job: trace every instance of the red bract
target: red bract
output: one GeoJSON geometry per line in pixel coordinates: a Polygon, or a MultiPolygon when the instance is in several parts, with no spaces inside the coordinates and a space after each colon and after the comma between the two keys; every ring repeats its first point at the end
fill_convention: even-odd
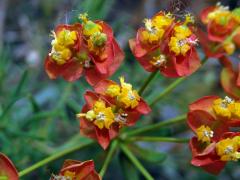
{"type": "Polygon", "coordinates": [[[224,58],[228,63],[223,65],[226,66],[222,69],[221,76],[221,82],[222,86],[226,93],[230,95],[232,97],[236,99],[240,99],[240,64],[238,64],[238,69],[234,69],[232,65],[231,61],[226,58],[224,58]]]}
{"type": "Polygon", "coordinates": [[[65,160],[65,161],[58,175],[52,175],[51,180],[63,179],[82,180],[101,180],[100,176],[98,174],[95,170],[94,163],[92,160],[84,161],[84,162],[73,160],[65,160]]]}
{"type": "Polygon", "coordinates": [[[134,89],[133,91],[131,84],[125,83],[123,78],[121,78],[121,85],[109,80],[104,80],[100,82],[94,88],[96,92],[87,91],[84,96],[86,103],[83,107],[82,112],[77,115],[80,120],[80,130],[82,134],[86,136],[97,140],[100,145],[105,149],[107,148],[111,140],[117,136],[120,129],[124,126],[131,126],[135,124],[142,114],[148,114],[151,110],[149,107],[137,93],[134,89]]]}
{"type": "Polygon", "coordinates": [[[214,121],[219,121],[218,125],[222,124],[223,122],[224,126],[231,127],[240,126],[240,118],[238,110],[237,110],[240,104],[238,101],[235,101],[227,96],[223,99],[217,96],[206,96],[196,101],[189,106],[190,111],[189,112],[190,114],[195,112],[196,111],[202,111],[208,114],[214,121]]]}
{"type": "Polygon", "coordinates": [[[189,146],[192,152],[192,158],[191,163],[195,166],[203,168],[204,170],[208,172],[216,175],[219,174],[224,167],[227,162],[232,160],[235,161],[239,159],[239,143],[240,133],[229,132],[225,132],[227,133],[222,134],[220,138],[217,140],[209,144],[204,144],[200,143],[196,137],[192,138],[189,144],[189,146]]]}
{"type": "Polygon", "coordinates": [[[224,167],[226,163],[226,162],[220,160],[218,155],[217,155],[215,151],[215,147],[216,143],[214,142],[204,147],[203,144],[199,143],[199,142],[196,137],[194,137],[190,140],[189,145],[189,146],[192,152],[192,157],[191,164],[197,167],[201,167],[202,168],[206,171],[208,172],[216,175],[220,173],[220,172],[224,167]]]}
{"type": "Polygon", "coordinates": [[[159,70],[164,76],[169,77],[176,77],[187,76],[191,74],[198,69],[200,65],[200,61],[196,50],[194,46],[197,40],[191,29],[186,25],[190,22],[192,22],[192,18],[190,15],[186,15],[186,20],[182,23],[176,23],[174,19],[171,14],[165,14],[164,12],[160,12],[151,19],[145,20],[145,28],[140,28],[137,33],[136,38],[129,41],[130,47],[135,57],[144,68],[146,71],[153,72],[159,70]]]}
{"type": "Polygon", "coordinates": [[[198,28],[196,32],[197,36],[205,54],[208,57],[219,58],[225,55],[226,53],[224,49],[222,48],[224,47],[219,46],[219,43],[211,41],[209,39],[207,35],[208,34],[202,31],[202,30],[198,28]]]}
{"type": "Polygon", "coordinates": [[[103,21],[89,21],[85,15],[83,18],[84,19],[82,24],[76,23],[72,25],[59,25],[53,33],[54,39],[52,42],[52,49],[45,61],[45,68],[48,75],[51,79],[55,79],[59,76],[61,76],[66,80],[71,82],[77,80],[83,75],[85,75],[87,80],[90,85],[94,85],[99,81],[107,78],[111,76],[117,69],[120,65],[124,58],[123,52],[120,48],[113,36],[112,28],[103,21]]]}
{"type": "Polygon", "coordinates": [[[7,179],[12,180],[17,180],[19,179],[17,170],[16,169],[14,165],[8,157],[2,153],[0,153],[0,180],[2,176],[7,179]]]}

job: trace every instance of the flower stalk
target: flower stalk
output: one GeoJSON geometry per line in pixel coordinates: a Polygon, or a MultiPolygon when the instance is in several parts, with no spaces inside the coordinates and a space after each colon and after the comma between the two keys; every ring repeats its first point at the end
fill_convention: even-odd
{"type": "Polygon", "coordinates": [[[177,143],[188,143],[189,141],[189,139],[185,138],[180,138],[164,137],[148,137],[142,136],[138,136],[136,137],[132,137],[126,140],[131,141],[140,141],[155,142],[162,142],[177,143]]]}
{"type": "Polygon", "coordinates": [[[129,159],[136,167],[142,174],[147,180],[154,180],[154,179],[144,167],[134,155],[128,148],[126,145],[122,144],[120,146],[125,155],[129,158],[129,159]]]}
{"type": "Polygon", "coordinates": [[[139,90],[138,92],[140,96],[141,96],[147,87],[150,83],[156,76],[158,73],[158,71],[154,71],[156,72],[152,72],[145,80],[142,86],[139,90]]]}
{"type": "Polygon", "coordinates": [[[171,119],[161,122],[155,124],[149,125],[145,127],[134,130],[133,130],[130,132],[122,135],[123,138],[125,138],[129,136],[133,136],[141,134],[155,130],[159,129],[166,126],[177,124],[183,122],[185,122],[186,116],[186,114],[182,115],[181,115],[171,119]]]}
{"type": "Polygon", "coordinates": [[[110,149],[105,160],[101,170],[100,171],[99,175],[102,177],[103,177],[111,160],[112,160],[114,153],[116,150],[118,146],[118,141],[116,140],[114,140],[111,145],[110,148],[110,149]]]}
{"type": "Polygon", "coordinates": [[[19,177],[22,177],[43,166],[49,163],[62,157],[66,155],[74,152],[84,148],[93,144],[93,141],[88,141],[90,142],[87,142],[83,144],[82,143],[73,147],[68,148],[60,152],[56,153],[55,153],[52,155],[44,159],[29,167],[19,172],[19,177]]]}

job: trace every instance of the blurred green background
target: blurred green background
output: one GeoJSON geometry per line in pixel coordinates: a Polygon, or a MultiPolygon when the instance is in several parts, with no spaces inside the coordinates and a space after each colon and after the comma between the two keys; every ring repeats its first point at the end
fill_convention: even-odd
{"type": "MultiPolygon", "coordinates": [[[[117,80],[119,75],[125,75],[127,82],[133,83],[136,88],[140,88],[144,78],[148,75],[132,56],[128,46],[128,39],[134,37],[138,27],[142,26],[142,19],[151,16],[160,10],[173,10],[178,16],[183,12],[190,12],[197,16],[202,8],[217,2],[208,0],[180,0],[174,1],[160,0],[51,0],[0,0],[0,150],[11,158],[19,171],[29,166],[53,153],[71,145],[78,141],[85,141],[79,137],[79,124],[74,115],[80,111],[83,104],[83,94],[86,89],[92,89],[83,78],[74,83],[68,83],[61,79],[53,81],[48,78],[43,68],[44,60],[50,48],[50,32],[58,23],[71,23],[80,13],[87,12],[92,19],[103,19],[113,27],[116,38],[126,54],[125,60],[121,67],[112,78],[117,80]]],[[[173,92],[156,105],[151,115],[141,118],[137,126],[141,127],[149,123],[165,120],[187,112],[188,104],[205,95],[211,95],[215,94],[225,96],[219,82],[219,75],[221,68],[217,60],[210,60],[204,67],[190,77],[173,92]]],[[[190,166],[191,154],[187,144],[151,143],[138,143],[140,147],[166,153],[167,157],[164,162],[163,158],[152,162],[141,157],[139,158],[155,179],[200,179],[237,179],[240,175],[240,168],[238,163],[228,163],[227,168],[217,177],[212,176],[197,168],[190,166]]],[[[33,172],[22,179],[37,180],[49,179],[51,173],[58,173],[63,161],[68,158],[81,160],[94,159],[98,171],[101,167],[106,154],[98,145],[94,145],[77,152],[73,153],[33,172]]],[[[144,179],[120,151],[110,165],[104,178],[111,180],[132,179],[130,180],[144,179]]],[[[144,95],[147,101],[151,100],[173,81],[173,79],[166,79],[159,74],[147,89],[144,95]]],[[[191,133],[185,124],[163,129],[157,132],[151,133],[151,135],[157,135],[177,137],[192,137],[191,133]]],[[[239,6],[238,1],[227,1],[221,1],[232,8],[239,6]]],[[[199,48],[200,57],[204,56],[199,48]]]]}

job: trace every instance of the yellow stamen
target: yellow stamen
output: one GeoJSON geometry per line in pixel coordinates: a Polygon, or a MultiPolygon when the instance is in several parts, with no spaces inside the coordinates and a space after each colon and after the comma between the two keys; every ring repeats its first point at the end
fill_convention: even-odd
{"type": "Polygon", "coordinates": [[[210,127],[204,125],[200,126],[196,131],[196,133],[198,140],[199,141],[200,141],[204,143],[210,143],[211,141],[212,136],[213,138],[214,133],[210,128],[210,127]]]}

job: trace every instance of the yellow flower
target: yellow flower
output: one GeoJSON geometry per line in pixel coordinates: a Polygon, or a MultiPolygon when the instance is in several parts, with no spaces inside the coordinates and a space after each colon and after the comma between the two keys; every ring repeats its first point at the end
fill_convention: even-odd
{"type": "Polygon", "coordinates": [[[235,161],[239,159],[240,157],[240,153],[238,152],[239,146],[239,141],[238,143],[239,138],[235,137],[236,138],[227,138],[220,141],[216,144],[216,151],[218,155],[221,159],[223,161],[228,161],[232,160],[235,161]]]}
{"type": "Polygon", "coordinates": [[[192,31],[185,25],[177,25],[179,26],[175,26],[174,29],[175,36],[182,39],[189,37],[192,33],[192,31]]]}
{"type": "Polygon", "coordinates": [[[86,36],[90,36],[94,34],[95,33],[100,32],[102,31],[102,27],[98,24],[93,22],[94,21],[87,21],[83,26],[83,34],[86,36]]]}
{"type": "Polygon", "coordinates": [[[138,106],[140,100],[140,96],[139,96],[137,91],[132,89],[132,85],[128,83],[126,83],[125,84],[124,79],[122,76],[120,79],[121,88],[121,92],[117,98],[118,101],[123,104],[125,108],[130,108],[128,107],[135,108],[137,106],[138,106]]]}
{"type": "Polygon", "coordinates": [[[232,118],[240,118],[240,103],[236,102],[229,104],[228,109],[229,107],[229,109],[232,114],[232,118]]]}
{"type": "Polygon", "coordinates": [[[214,133],[210,128],[210,127],[203,125],[201,126],[196,130],[196,134],[198,139],[198,141],[200,141],[204,143],[204,142],[209,143],[211,142],[211,138],[213,137],[214,133]]]}
{"type": "Polygon", "coordinates": [[[168,15],[158,15],[154,17],[153,17],[152,21],[153,25],[159,28],[165,28],[169,26],[170,26],[173,21],[174,20],[170,14],[166,14],[168,15]]]}
{"type": "Polygon", "coordinates": [[[56,44],[57,44],[63,46],[69,46],[74,44],[76,39],[77,39],[77,35],[76,31],[72,31],[64,29],[63,30],[58,33],[57,32],[57,36],[54,41],[53,43],[52,41],[52,44],[55,44],[54,42],[57,41],[56,44]]]}
{"type": "Polygon", "coordinates": [[[120,93],[120,86],[118,85],[111,85],[107,88],[106,93],[106,94],[112,97],[115,97],[119,95],[120,93]]]}
{"type": "Polygon", "coordinates": [[[156,23],[155,23],[150,19],[144,19],[145,27],[145,31],[144,29],[141,33],[141,35],[143,42],[148,43],[154,43],[160,40],[164,34],[165,30],[160,27],[157,26],[156,23]]]}
{"type": "Polygon", "coordinates": [[[104,33],[98,32],[94,32],[96,33],[93,33],[87,41],[88,43],[88,47],[91,52],[95,52],[96,55],[97,53],[97,55],[101,53],[102,48],[105,44],[107,40],[107,35],[104,33]]]}
{"type": "Polygon", "coordinates": [[[72,55],[71,49],[70,51],[68,48],[63,48],[62,50],[58,50],[58,51],[54,49],[53,48],[50,54],[49,52],[49,54],[53,60],[55,60],[56,63],[60,65],[65,64],[68,59],[70,59],[70,58],[72,55]]]}
{"type": "Polygon", "coordinates": [[[216,99],[213,103],[213,109],[216,115],[219,116],[227,118],[231,118],[231,112],[229,108],[229,105],[233,103],[233,99],[232,101],[229,97],[226,96],[224,99],[218,98],[220,99],[216,99]]]}
{"type": "Polygon", "coordinates": [[[150,32],[146,30],[145,30],[141,32],[141,36],[144,42],[149,43],[154,43],[160,40],[162,37],[164,33],[164,30],[162,29],[157,29],[155,30],[151,32],[150,32]]]}
{"type": "Polygon", "coordinates": [[[101,129],[105,127],[105,128],[109,129],[111,125],[114,121],[114,113],[112,111],[111,107],[106,107],[105,103],[102,101],[99,101],[95,102],[93,110],[96,116],[94,123],[99,128],[101,129]]]}
{"type": "Polygon", "coordinates": [[[61,65],[66,63],[67,59],[68,61],[72,55],[70,48],[74,44],[77,39],[77,35],[76,31],[72,31],[65,29],[62,30],[56,34],[55,32],[52,32],[54,38],[51,43],[52,47],[51,53],[49,53],[49,54],[53,60],[55,60],[57,64],[61,65]]]}
{"type": "Polygon", "coordinates": [[[114,121],[115,116],[113,112],[111,107],[106,107],[105,102],[104,102],[100,100],[95,102],[93,109],[90,110],[86,113],[81,113],[77,114],[77,118],[84,117],[88,120],[93,122],[99,129],[103,129],[105,126],[108,130],[114,121]]]}
{"type": "Polygon", "coordinates": [[[183,38],[179,37],[172,36],[174,37],[171,37],[169,44],[168,44],[170,48],[170,51],[172,51],[177,55],[175,56],[181,55],[185,56],[188,51],[190,50],[191,46],[189,45],[187,40],[183,38]]]}

